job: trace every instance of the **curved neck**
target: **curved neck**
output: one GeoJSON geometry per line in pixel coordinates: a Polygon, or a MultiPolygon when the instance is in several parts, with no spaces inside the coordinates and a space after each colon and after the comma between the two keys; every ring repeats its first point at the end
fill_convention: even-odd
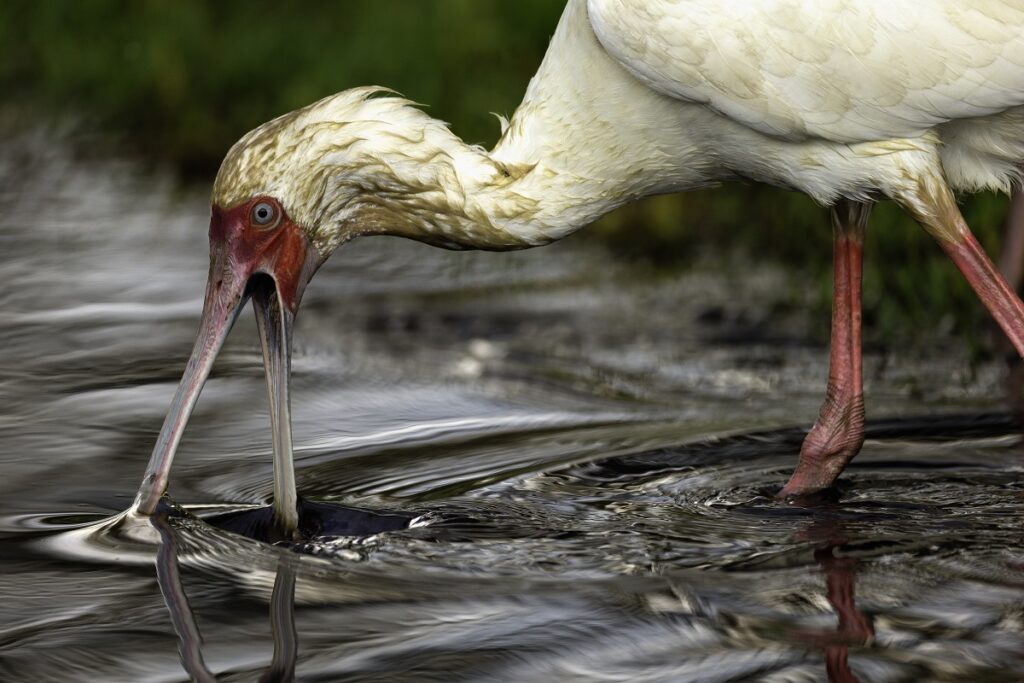
{"type": "MultiPolygon", "coordinates": [[[[541,66],[528,87],[526,95],[491,154],[491,158],[512,168],[530,168],[507,190],[535,201],[537,210],[524,222],[513,217],[503,223],[507,231],[543,242],[562,238],[618,207],[648,195],[676,192],[706,184],[712,179],[711,159],[697,149],[690,131],[697,128],[688,109],[639,82],[604,50],[591,28],[585,0],[569,0],[541,66]]],[[[500,202],[500,192],[493,201],[500,202]]]]}
{"type": "Polygon", "coordinates": [[[329,165],[339,162],[340,180],[328,194],[332,217],[350,226],[338,233],[399,235],[445,247],[502,250],[542,245],[566,236],[617,207],[647,195],[679,191],[709,182],[709,155],[700,153],[687,131],[694,126],[689,109],[641,84],[604,51],[590,26],[585,0],[569,0],[547,53],[523,100],[492,152],[466,144],[444,126],[403,101],[390,98],[368,100],[365,106],[380,111],[363,125],[373,127],[340,152],[322,158],[329,165]],[[351,165],[352,155],[357,155],[361,162],[351,165]]]}

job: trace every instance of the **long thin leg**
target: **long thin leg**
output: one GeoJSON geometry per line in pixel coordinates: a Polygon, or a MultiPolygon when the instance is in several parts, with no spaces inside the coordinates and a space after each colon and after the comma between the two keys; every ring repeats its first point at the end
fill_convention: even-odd
{"type": "Polygon", "coordinates": [[[1003,246],[999,262],[1000,270],[1010,286],[1016,289],[1020,287],[1024,278],[1024,189],[1019,189],[1012,198],[1006,220],[1003,246]]]}
{"type": "Polygon", "coordinates": [[[1018,353],[1024,358],[1024,305],[974,237],[962,216],[948,187],[941,185],[930,192],[920,191],[912,197],[898,200],[936,240],[961,271],[979,298],[993,316],[1018,353]]]}
{"type": "Polygon", "coordinates": [[[940,239],[940,244],[964,275],[978,296],[996,320],[1019,354],[1024,358],[1024,306],[1003,278],[964,222],[963,232],[958,240],[950,241],[940,239]]]}
{"type": "Polygon", "coordinates": [[[864,440],[864,413],[861,350],[861,287],[864,230],[870,210],[869,204],[843,200],[831,212],[834,241],[834,274],[830,364],[827,391],[818,419],[803,442],[797,468],[778,496],[785,497],[811,493],[831,486],[849,461],[859,452],[864,440]]]}
{"type": "MultiPolygon", "coordinates": [[[[1013,195],[1007,215],[1002,248],[999,260],[999,269],[1009,285],[1016,291],[1020,293],[1024,278],[1024,187],[1013,195]]],[[[1024,362],[1014,354],[1009,354],[1009,342],[1005,335],[997,333],[996,346],[1000,355],[1005,356],[1008,367],[1006,386],[1010,405],[1019,418],[1024,419],[1024,362]]]]}

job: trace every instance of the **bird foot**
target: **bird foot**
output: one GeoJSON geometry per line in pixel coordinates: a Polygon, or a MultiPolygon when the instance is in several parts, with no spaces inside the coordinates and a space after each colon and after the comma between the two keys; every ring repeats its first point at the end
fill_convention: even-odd
{"type": "Polygon", "coordinates": [[[863,397],[859,395],[838,399],[830,391],[819,418],[805,438],[801,450],[797,467],[787,483],[776,497],[782,499],[808,495],[828,488],[833,485],[846,466],[860,450],[864,440],[864,426],[865,422],[863,397]]]}

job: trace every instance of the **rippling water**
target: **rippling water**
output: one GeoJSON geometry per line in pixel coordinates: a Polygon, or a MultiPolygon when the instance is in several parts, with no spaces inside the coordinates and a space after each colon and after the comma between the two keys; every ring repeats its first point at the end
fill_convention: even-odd
{"type": "Polygon", "coordinates": [[[316,535],[304,543],[271,545],[237,532],[255,527],[271,491],[271,443],[258,340],[248,315],[235,329],[189,425],[171,477],[172,504],[152,521],[125,516],[193,340],[206,271],[206,197],[126,163],[78,158],[41,137],[25,136],[0,146],[0,406],[0,680],[9,681],[347,680],[356,681],[1004,681],[1024,678],[1024,462],[1013,422],[1001,414],[999,364],[972,368],[945,342],[866,360],[870,441],[834,494],[800,506],[774,502],[820,400],[826,357],[803,316],[778,305],[777,293],[802,284],[760,265],[726,275],[701,265],[677,276],[659,276],[613,261],[581,237],[540,251],[509,254],[458,254],[382,237],[355,244],[336,254],[309,289],[296,332],[293,393],[298,479],[316,535]]]}

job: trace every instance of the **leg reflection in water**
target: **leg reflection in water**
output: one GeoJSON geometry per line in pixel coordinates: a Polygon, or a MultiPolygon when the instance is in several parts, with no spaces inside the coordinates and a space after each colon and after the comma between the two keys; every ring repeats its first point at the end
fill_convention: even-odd
{"type": "Polygon", "coordinates": [[[824,646],[826,665],[830,683],[853,683],[857,681],[848,664],[849,645],[865,645],[874,637],[874,631],[867,617],[857,609],[855,602],[855,588],[857,559],[852,557],[837,557],[834,553],[842,545],[832,545],[815,552],[815,557],[825,575],[826,585],[826,598],[838,616],[837,641],[824,646]]]}
{"type": "MultiPolygon", "coordinates": [[[[192,680],[202,683],[214,683],[217,679],[207,666],[201,652],[202,638],[183,587],[178,564],[178,546],[174,531],[165,513],[152,516],[151,521],[160,534],[161,541],[157,556],[156,567],[159,586],[179,641],[179,652],[183,667],[192,680]]],[[[297,655],[297,636],[294,620],[295,566],[298,559],[292,552],[280,551],[276,576],[270,603],[270,620],[273,634],[274,650],[271,664],[259,679],[263,683],[290,682],[294,680],[297,655]]]]}
{"type": "Polygon", "coordinates": [[[848,662],[849,646],[864,646],[874,639],[874,631],[869,618],[856,607],[855,588],[858,561],[855,557],[841,556],[837,554],[848,541],[843,532],[842,523],[836,520],[816,522],[797,535],[797,540],[823,542],[824,546],[814,551],[814,558],[825,577],[825,596],[838,618],[838,625],[834,633],[799,631],[792,634],[801,642],[823,648],[829,683],[859,683],[848,662]]]}

